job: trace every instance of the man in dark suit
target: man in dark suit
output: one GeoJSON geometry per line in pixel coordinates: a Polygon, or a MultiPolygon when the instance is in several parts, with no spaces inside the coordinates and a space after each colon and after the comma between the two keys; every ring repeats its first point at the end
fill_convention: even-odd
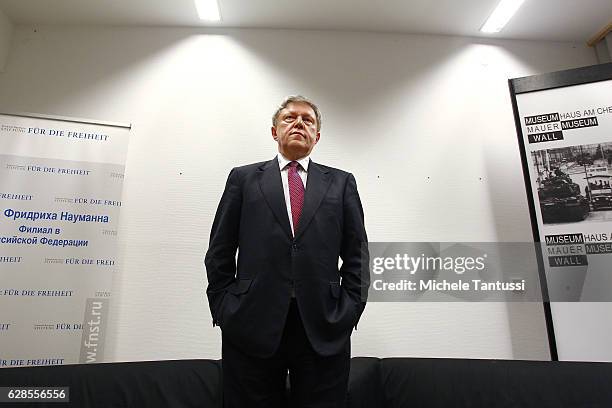
{"type": "Polygon", "coordinates": [[[208,279],[207,293],[214,325],[222,327],[223,406],[235,408],[280,407],[287,406],[285,387],[289,370],[291,407],[341,407],[345,399],[350,363],[350,336],[364,309],[370,282],[368,248],[362,207],[353,174],[312,162],[309,156],[320,137],[321,115],[315,104],[303,97],[288,97],[273,116],[272,136],[277,143],[279,154],[272,160],[234,168],[230,173],[214,219],[205,261],[208,279]]]}

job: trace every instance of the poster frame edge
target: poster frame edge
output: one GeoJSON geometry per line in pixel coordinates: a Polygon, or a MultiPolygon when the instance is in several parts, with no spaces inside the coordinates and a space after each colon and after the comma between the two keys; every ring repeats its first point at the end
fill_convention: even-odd
{"type": "Polygon", "coordinates": [[[8,112],[0,111],[0,115],[31,118],[52,120],[69,122],[76,123],[99,125],[113,127],[121,128],[132,129],[132,123],[124,123],[108,121],[103,121],[91,119],[71,117],[56,115],[43,114],[27,112],[8,112]]]}
{"type": "Polygon", "coordinates": [[[612,80],[612,63],[606,63],[559,71],[523,77],[509,79],[513,87],[514,92],[516,95],[525,93],[565,87],[590,83],[608,80],[612,80]]]}
{"type": "Polygon", "coordinates": [[[549,300],[547,283],[545,274],[544,261],[539,247],[540,243],[540,234],[536,216],[535,201],[530,186],[529,171],[528,173],[526,150],[523,141],[524,139],[520,122],[520,117],[513,80],[509,78],[508,83],[511,99],[514,119],[521,160],[523,177],[529,211],[533,237],[536,249],[536,258],[538,265],[538,271],[541,291],[543,299],[542,304],[544,313],[550,357],[552,361],[559,361],[555,334],[551,308],[549,300]]]}

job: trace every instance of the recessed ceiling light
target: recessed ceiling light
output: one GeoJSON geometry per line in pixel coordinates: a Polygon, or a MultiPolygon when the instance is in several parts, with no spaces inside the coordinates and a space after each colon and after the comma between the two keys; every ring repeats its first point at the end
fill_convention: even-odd
{"type": "Polygon", "coordinates": [[[501,0],[501,1],[483,26],[480,31],[486,33],[495,33],[500,32],[513,16],[524,2],[524,0],[501,0]]]}
{"type": "Polygon", "coordinates": [[[217,0],[195,0],[196,9],[201,20],[212,21],[220,21],[221,19],[218,5],[217,0]]]}

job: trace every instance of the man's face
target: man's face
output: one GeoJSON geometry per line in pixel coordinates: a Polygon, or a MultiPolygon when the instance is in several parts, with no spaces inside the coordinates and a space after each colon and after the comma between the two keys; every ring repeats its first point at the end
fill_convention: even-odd
{"type": "Polygon", "coordinates": [[[272,127],[272,137],[278,142],[279,150],[287,159],[296,160],[309,155],[313,148],[320,138],[320,134],[317,130],[316,115],[310,104],[300,102],[296,103],[291,102],[279,114],[276,125],[272,127]]]}

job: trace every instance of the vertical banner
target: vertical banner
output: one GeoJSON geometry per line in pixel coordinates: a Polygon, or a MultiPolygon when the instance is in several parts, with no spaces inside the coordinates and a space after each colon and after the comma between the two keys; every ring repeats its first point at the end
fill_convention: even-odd
{"type": "Polygon", "coordinates": [[[129,132],[129,126],[88,122],[58,118],[0,114],[0,367],[52,365],[104,362],[104,347],[113,275],[117,265],[117,233],[129,132]]]}
{"type": "Polygon", "coordinates": [[[610,318],[612,295],[612,64],[595,66],[525,78],[510,80],[510,87],[514,105],[516,123],[535,240],[541,242],[542,252],[541,261],[550,308],[548,312],[549,335],[553,325],[560,359],[608,361],[612,356],[609,346],[612,336],[612,324],[610,318]]]}

